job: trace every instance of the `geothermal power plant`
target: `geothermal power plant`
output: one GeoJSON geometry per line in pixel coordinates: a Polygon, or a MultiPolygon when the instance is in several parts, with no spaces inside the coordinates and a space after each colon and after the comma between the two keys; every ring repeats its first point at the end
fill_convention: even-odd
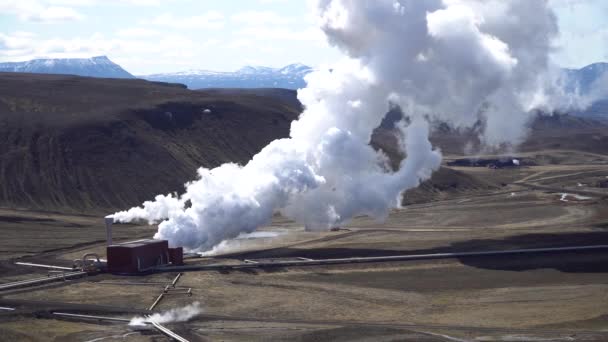
{"type": "MultiPolygon", "coordinates": [[[[84,310],[77,305],[68,305],[60,309],[52,309],[44,314],[56,319],[80,322],[105,322],[109,324],[130,323],[136,331],[154,329],[171,340],[188,341],[185,337],[163,325],[162,315],[168,315],[167,322],[179,322],[180,317],[193,317],[201,314],[199,309],[158,313],[157,307],[176,298],[190,298],[197,295],[197,288],[191,284],[181,285],[190,275],[219,272],[220,276],[227,272],[270,272],[287,268],[291,270],[312,268],[318,271],[320,267],[381,267],[372,265],[406,266],[412,264],[454,260],[482,262],[486,260],[497,265],[509,260],[541,260],[545,258],[569,258],[573,256],[608,252],[608,244],[570,245],[557,247],[521,248],[430,253],[408,253],[374,256],[355,256],[327,258],[313,258],[306,256],[273,257],[226,259],[220,255],[216,257],[204,257],[196,253],[184,253],[183,247],[170,247],[167,240],[146,238],[134,240],[115,239],[113,231],[116,227],[112,219],[99,220],[98,229],[105,230],[106,241],[101,252],[87,252],[80,258],[74,260],[71,267],[41,262],[16,262],[17,267],[28,267],[48,271],[47,276],[25,279],[0,285],[0,294],[25,293],[56,284],[77,287],[88,279],[102,278],[89,284],[120,289],[141,287],[145,294],[149,294],[148,310],[139,311],[138,318],[96,314],[93,308],[84,310]],[[150,281],[149,277],[157,277],[165,274],[171,275],[164,282],[150,281]]],[[[331,232],[337,238],[358,233],[365,234],[365,230],[342,229],[331,232]]],[[[14,301],[15,307],[3,306],[4,313],[19,310],[20,301],[14,301]]]]}
{"type": "MultiPolygon", "coordinates": [[[[143,67],[257,61],[256,54],[278,64],[280,58],[335,58],[319,54],[323,43],[338,53],[333,63],[308,67],[296,63],[284,68],[246,67],[234,73],[191,71],[174,74],[191,81],[203,74],[242,80],[288,78],[304,88],[190,89],[163,76],[152,82],[123,72],[98,77],[14,71],[36,66],[36,72],[73,64],[80,69],[122,70],[106,57],[1,63],[0,84],[0,341],[108,342],[113,341],[356,341],[476,342],[507,341],[608,341],[608,63],[595,62],[587,67],[555,65],[560,39],[578,37],[576,30],[560,32],[560,24],[600,22],[584,30],[606,35],[601,1],[505,0],[370,0],[244,1],[215,12],[216,1],[171,2],[122,11],[145,1],[65,1],[38,0],[0,6],[0,15],[14,28],[0,33],[0,57],[125,50],[119,60],[143,67]],[[98,15],[123,14],[103,33],[98,15]],[[580,16],[562,15],[590,3],[599,8],[580,16]],[[44,38],[68,32],[77,23],[87,30],[73,29],[73,38],[44,38]],[[256,10],[272,3],[284,13],[256,10]],[[304,15],[295,6],[310,5],[311,15],[304,15]]],[[[599,53],[576,46],[574,53],[599,53]]]]}
{"type": "MultiPolygon", "coordinates": [[[[330,258],[316,259],[304,257],[299,257],[264,259],[243,259],[240,263],[220,264],[207,264],[201,265],[195,262],[189,264],[184,262],[184,251],[182,247],[169,247],[168,241],[150,238],[116,243],[112,242],[112,231],[113,223],[111,219],[104,219],[107,239],[106,252],[106,259],[101,259],[96,253],[87,253],[80,259],[76,259],[71,267],[37,263],[17,262],[18,265],[53,269],[61,271],[60,275],[37,280],[23,281],[0,285],[0,290],[32,286],[56,280],[63,280],[77,276],[92,275],[103,273],[126,276],[144,276],[151,273],[194,271],[230,270],[258,268],[267,268],[370,263],[462,258],[471,257],[515,256],[527,255],[554,254],[582,251],[601,251],[608,250],[608,245],[594,245],[496,250],[468,251],[443,253],[386,255],[388,256],[330,258]]],[[[188,259],[200,259],[202,255],[195,253],[186,254],[188,259]]]]}
{"type": "Polygon", "coordinates": [[[105,222],[107,241],[107,246],[106,250],[107,260],[105,268],[109,273],[118,274],[127,274],[134,275],[153,271],[162,267],[183,265],[183,247],[169,248],[168,241],[164,240],[144,239],[114,244],[112,240],[112,233],[113,219],[106,217],[105,222]]]}

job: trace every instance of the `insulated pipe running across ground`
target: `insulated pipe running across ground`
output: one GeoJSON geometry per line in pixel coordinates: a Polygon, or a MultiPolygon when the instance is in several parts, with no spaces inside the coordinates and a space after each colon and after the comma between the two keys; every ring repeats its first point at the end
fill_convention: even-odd
{"type": "Polygon", "coordinates": [[[112,233],[112,227],[114,220],[112,217],[105,217],[104,219],[106,230],[106,234],[107,246],[111,246],[113,244],[112,233]]]}
{"type": "MultiPolygon", "coordinates": [[[[91,320],[106,321],[111,321],[124,323],[128,323],[131,321],[130,319],[102,316],[87,315],[66,313],[60,312],[54,312],[53,315],[66,318],[79,319],[91,320]]],[[[151,320],[147,320],[143,323],[150,324],[159,331],[163,334],[178,342],[189,342],[188,340],[178,335],[172,331],[160,324],[151,320]]],[[[148,315],[147,319],[151,318],[148,315]]]]}
{"type": "Polygon", "coordinates": [[[227,270],[253,268],[276,267],[299,266],[331,265],[338,264],[402,261],[442,259],[484,256],[515,255],[564,252],[605,250],[608,251],[608,245],[596,245],[594,246],[579,246],[563,247],[541,248],[491,251],[471,252],[447,253],[404,255],[373,257],[362,257],[308,260],[297,260],[270,262],[246,263],[234,265],[224,265],[220,264],[206,265],[174,266],[157,268],[156,271],[163,272],[190,271],[219,270],[227,270]]]}
{"type": "Polygon", "coordinates": [[[176,341],[181,342],[188,342],[188,340],[178,335],[160,324],[156,322],[152,321],[147,321],[151,324],[158,330],[165,335],[171,338],[176,341]]]}
{"type": "Polygon", "coordinates": [[[40,285],[61,280],[69,280],[69,279],[82,277],[88,274],[85,272],[72,272],[68,273],[65,273],[53,276],[25,280],[8,283],[0,284],[0,291],[4,290],[8,290],[21,287],[33,286],[40,285]]]}
{"type": "Polygon", "coordinates": [[[53,312],[52,314],[56,316],[63,317],[78,319],[85,319],[92,320],[107,321],[124,322],[128,323],[132,320],[128,319],[112,317],[100,316],[89,315],[75,314],[59,312],[53,312]]]}
{"type": "Polygon", "coordinates": [[[74,271],[74,268],[68,267],[59,266],[42,264],[33,263],[21,262],[15,262],[16,265],[27,266],[45,268],[50,269],[61,270],[70,271],[74,271]]]}

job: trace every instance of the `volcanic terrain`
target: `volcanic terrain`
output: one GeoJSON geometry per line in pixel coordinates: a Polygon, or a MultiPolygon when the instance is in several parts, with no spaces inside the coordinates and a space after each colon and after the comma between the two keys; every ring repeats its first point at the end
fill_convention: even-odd
{"type": "MultiPolygon", "coordinates": [[[[163,311],[199,301],[205,312],[188,322],[166,324],[174,331],[192,341],[340,340],[345,341],[513,341],[608,341],[608,249],[512,255],[464,256],[438,259],[322,265],[237,268],[241,265],[313,259],[390,256],[574,246],[608,245],[608,125],[602,122],[562,115],[540,117],[532,124],[530,138],[521,146],[496,151],[479,148],[475,131],[459,132],[436,126],[432,139],[444,155],[444,163],[431,179],[404,195],[404,207],[393,211],[384,223],[362,216],[332,232],[312,232],[278,215],[256,234],[228,241],[206,256],[186,259],[186,266],[221,265],[215,270],[183,271],[178,285],[192,289],[192,296],[166,296],[153,311],[163,311]],[[521,165],[502,167],[515,158],[521,165]]],[[[0,283],[47,276],[48,270],[14,264],[26,262],[68,266],[88,252],[105,257],[104,215],[152,199],[156,194],[180,191],[200,166],[213,167],[225,162],[244,163],[271,140],[289,135],[290,122],[302,112],[294,91],[275,89],[190,91],[179,85],[135,80],[99,79],[60,75],[0,74],[0,121],[2,190],[0,194],[0,283]]],[[[0,309],[0,340],[31,341],[162,341],[166,338],[153,330],[135,331],[125,323],[57,317],[57,311],[128,319],[146,313],[165,285],[175,279],[178,271],[135,276],[100,274],[38,286],[0,291],[0,307],[15,310],[0,309]]],[[[403,157],[394,151],[395,134],[388,122],[377,129],[371,142],[396,163],[403,157]]],[[[114,239],[119,242],[152,237],[157,227],[143,224],[114,225],[114,239]]]]}

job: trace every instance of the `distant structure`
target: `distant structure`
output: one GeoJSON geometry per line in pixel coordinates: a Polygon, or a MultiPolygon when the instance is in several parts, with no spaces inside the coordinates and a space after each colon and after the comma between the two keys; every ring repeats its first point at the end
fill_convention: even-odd
{"type": "Polygon", "coordinates": [[[475,167],[485,167],[493,169],[497,169],[513,167],[518,167],[524,165],[529,165],[529,163],[525,163],[520,159],[515,158],[511,157],[504,157],[506,158],[494,159],[468,158],[457,159],[447,163],[448,166],[475,167]]]}

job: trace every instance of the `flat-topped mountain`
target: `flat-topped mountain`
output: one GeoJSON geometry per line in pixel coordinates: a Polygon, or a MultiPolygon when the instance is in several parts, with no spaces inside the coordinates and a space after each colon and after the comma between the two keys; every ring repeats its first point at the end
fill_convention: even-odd
{"type": "Polygon", "coordinates": [[[44,73],[45,74],[63,74],[84,76],[106,78],[133,78],[135,77],[105,56],[96,56],[98,57],[86,58],[47,59],[38,59],[22,62],[10,62],[0,63],[0,72],[44,73]]]}

